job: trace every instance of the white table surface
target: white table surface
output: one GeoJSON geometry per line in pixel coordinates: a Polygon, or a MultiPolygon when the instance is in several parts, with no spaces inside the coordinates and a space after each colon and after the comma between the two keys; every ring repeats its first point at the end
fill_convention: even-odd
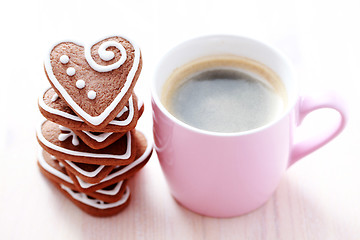
{"type": "MultiPolygon", "coordinates": [[[[186,0],[178,1],[153,0],[131,1],[45,1],[2,1],[0,9],[1,36],[0,41],[0,127],[0,239],[360,239],[360,67],[360,1],[277,1],[226,1],[186,0]],[[35,127],[41,117],[37,107],[37,97],[48,84],[43,71],[43,57],[51,42],[68,39],[97,39],[110,34],[123,34],[132,38],[140,45],[143,55],[143,70],[137,85],[138,94],[145,102],[146,109],[138,127],[151,134],[152,130],[149,84],[155,67],[160,57],[174,45],[186,39],[200,35],[226,33],[250,36],[272,44],[284,52],[294,64],[298,77],[301,92],[308,92],[335,89],[347,99],[351,116],[346,130],[332,142],[294,165],[286,173],[273,196],[265,205],[250,214],[229,219],[208,218],[192,213],[176,203],[170,194],[155,153],[150,161],[131,181],[132,200],[128,208],[116,216],[108,218],[96,218],[85,214],[59,193],[40,173],[36,164],[36,154],[38,147],[35,136],[35,127]]],[[[324,122],[329,122],[336,114],[324,112],[313,114],[305,123],[304,132],[316,132],[324,122]]]]}

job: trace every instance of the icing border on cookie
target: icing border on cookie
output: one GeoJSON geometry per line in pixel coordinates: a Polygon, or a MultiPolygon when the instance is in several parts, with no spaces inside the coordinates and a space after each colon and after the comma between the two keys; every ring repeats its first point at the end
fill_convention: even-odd
{"type": "MultiPolygon", "coordinates": [[[[46,171],[55,176],[70,184],[74,184],[74,183],[71,178],[67,175],[56,169],[52,167],[47,163],[42,154],[43,151],[46,151],[42,149],[39,151],[38,152],[38,161],[40,164],[46,171]]],[[[112,196],[117,194],[120,190],[123,183],[123,181],[119,181],[121,182],[118,182],[114,189],[110,190],[106,190],[102,189],[96,190],[95,192],[106,195],[112,196]]]]}
{"type": "MultiPolygon", "coordinates": [[[[51,107],[46,104],[43,99],[46,93],[50,88],[49,88],[39,97],[38,101],[41,108],[50,113],[53,114],[69,119],[80,122],[84,122],[81,118],[75,115],[70,114],[51,107]]],[[[109,122],[110,125],[122,126],[126,126],[130,124],[133,119],[134,115],[134,103],[132,95],[131,96],[128,101],[129,103],[129,113],[128,117],[124,120],[115,120],[115,119],[109,122]]],[[[142,105],[138,105],[138,109],[142,109],[141,108],[142,105]]],[[[121,112],[125,113],[127,111],[122,111],[124,110],[123,108],[121,112]]],[[[121,114],[120,116],[118,115],[117,117],[121,117],[121,114]]],[[[127,109],[126,105],[124,108],[126,107],[127,109]]]]}
{"type": "MultiPolygon", "coordinates": [[[[65,41],[59,42],[55,44],[51,47],[49,52],[45,59],[45,68],[50,81],[54,84],[55,88],[59,91],[64,98],[67,103],[71,106],[74,111],[87,121],[93,125],[97,126],[104,122],[104,121],[109,115],[116,107],[129,89],[137,71],[139,66],[140,60],[140,51],[137,45],[129,39],[122,36],[117,35],[108,37],[89,45],[88,44],[84,45],[77,43],[73,41],[65,41]],[[128,74],[125,82],[122,88],[119,93],[106,109],[98,116],[92,116],[86,112],[75,102],[56,78],[53,72],[51,64],[51,53],[56,46],[62,43],[69,42],[73,43],[84,48],[85,53],[85,57],[90,66],[92,67],[88,61],[86,54],[87,49],[91,49],[93,45],[97,44],[99,42],[113,37],[118,37],[122,38],[127,41],[133,46],[134,50],[134,59],[133,64],[128,74]]],[[[101,44],[112,41],[114,40],[108,40],[101,44]]],[[[113,65],[108,65],[104,67],[112,66],[113,65]]],[[[110,71],[114,69],[108,70],[110,71]]]]}
{"type": "MultiPolygon", "coordinates": [[[[133,162],[127,165],[120,170],[113,173],[111,173],[101,180],[99,183],[95,184],[88,183],[84,181],[77,176],[75,175],[81,187],[86,189],[103,182],[108,181],[116,177],[125,173],[138,165],[142,162],[148,157],[151,152],[153,148],[153,144],[150,142],[148,137],[144,134],[144,138],[145,137],[147,141],[147,145],[146,149],[142,155],[133,162]]],[[[68,163],[68,160],[64,160],[67,161],[68,163]]]]}
{"type": "Polygon", "coordinates": [[[88,131],[86,131],[82,130],[82,132],[86,134],[89,137],[97,142],[104,142],[107,138],[113,134],[113,132],[105,132],[98,135],[95,135],[88,131]]]}
{"type": "Polygon", "coordinates": [[[123,179],[122,181],[118,182],[114,188],[115,189],[109,190],[101,189],[95,191],[101,194],[114,196],[115,195],[119,192],[123,183],[123,179]]]}
{"type": "Polygon", "coordinates": [[[98,158],[104,158],[119,159],[123,160],[125,159],[129,159],[131,155],[131,140],[132,142],[130,130],[125,135],[127,139],[127,146],[126,151],[124,154],[120,155],[96,153],[82,152],[72,150],[63,148],[52,143],[45,139],[45,138],[42,133],[42,125],[47,121],[45,120],[41,122],[37,128],[37,135],[39,140],[46,146],[56,151],[61,152],[68,155],[85,157],[98,158]]]}
{"type": "MultiPolygon", "coordinates": [[[[45,160],[42,153],[46,150],[41,149],[41,150],[38,151],[38,161],[41,166],[48,172],[53,175],[71,184],[75,184],[74,183],[71,178],[67,175],[56,169],[50,166],[45,160]]],[[[52,155],[50,156],[55,158],[53,159],[57,159],[53,156],[52,155]]]]}
{"type": "MultiPolygon", "coordinates": [[[[127,106],[123,106],[125,107],[120,111],[116,117],[116,118],[120,118],[125,112],[129,110],[127,106]]],[[[129,105],[130,107],[130,102],[129,105]]]]}
{"type": "Polygon", "coordinates": [[[106,203],[103,201],[96,199],[91,199],[84,193],[79,192],[77,193],[72,190],[68,187],[60,183],[60,187],[64,190],[74,199],[86,205],[99,209],[107,209],[117,207],[125,203],[128,199],[130,195],[130,190],[128,186],[126,186],[126,189],[123,196],[122,197],[119,201],[112,203],[106,203]]]}
{"type": "Polygon", "coordinates": [[[91,177],[92,178],[96,176],[105,166],[106,165],[99,165],[99,167],[95,169],[96,170],[89,172],[90,171],[86,171],[82,169],[72,162],[68,160],[64,160],[68,165],[81,174],[87,177],[91,177]]]}

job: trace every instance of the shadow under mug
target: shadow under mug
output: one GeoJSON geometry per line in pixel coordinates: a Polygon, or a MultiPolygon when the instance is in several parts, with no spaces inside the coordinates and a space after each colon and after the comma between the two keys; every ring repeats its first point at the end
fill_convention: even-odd
{"type": "Polygon", "coordinates": [[[287,168],[303,157],[324,145],[339,134],[345,126],[347,119],[346,107],[340,97],[333,93],[328,93],[314,97],[298,95],[297,83],[292,66],[285,56],[274,48],[256,40],[245,37],[226,35],[212,35],[189,40],[182,43],[171,50],[164,56],[158,65],[152,81],[152,99],[155,148],[164,174],[172,195],[180,204],[193,211],[203,215],[215,217],[227,217],[238,216],[254,210],[262,205],[270,198],[287,168]],[[288,96],[288,105],[286,111],[275,120],[259,128],[239,133],[218,133],[201,130],[188,125],[180,121],[170,114],[160,101],[162,86],[173,71],[177,68],[193,60],[203,57],[230,54],[249,58],[265,64],[278,74],[285,86],[288,96]],[[294,134],[303,119],[309,113],[320,108],[328,108],[336,110],[340,115],[335,125],[325,133],[298,143],[294,144],[294,134]]]}

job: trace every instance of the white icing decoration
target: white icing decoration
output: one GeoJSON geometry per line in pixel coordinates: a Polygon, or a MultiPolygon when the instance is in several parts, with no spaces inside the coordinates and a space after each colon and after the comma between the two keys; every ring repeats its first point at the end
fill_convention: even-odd
{"type": "Polygon", "coordinates": [[[118,182],[115,187],[111,190],[108,190],[102,189],[97,190],[95,191],[101,194],[109,195],[113,196],[117,194],[120,191],[123,181],[119,182],[118,182]]]}
{"type": "MultiPolygon", "coordinates": [[[[111,173],[101,180],[98,184],[103,182],[108,181],[127,172],[138,165],[142,162],[148,157],[151,152],[153,147],[152,143],[149,142],[150,138],[149,138],[145,135],[144,135],[147,141],[147,146],[145,152],[138,158],[133,162],[127,165],[118,171],[111,173]]],[[[93,186],[97,184],[94,184],[88,183],[82,180],[78,177],[76,176],[80,186],[85,189],[93,186]]],[[[64,160],[68,163],[70,161],[66,160],[64,160]]]]}
{"type": "Polygon", "coordinates": [[[81,131],[83,132],[92,139],[98,142],[104,142],[107,138],[113,134],[112,132],[105,132],[98,135],[92,134],[91,132],[87,131],[81,131]]]}
{"type": "Polygon", "coordinates": [[[64,165],[59,161],[58,163],[60,167],[64,168],[64,165]]]}
{"type": "Polygon", "coordinates": [[[71,184],[73,184],[73,182],[71,178],[67,175],[50,166],[45,160],[43,157],[42,153],[43,149],[41,149],[38,153],[38,161],[41,166],[48,172],[57,177],[71,184]]]}
{"type": "Polygon", "coordinates": [[[65,161],[68,165],[81,174],[87,177],[93,177],[97,176],[97,174],[106,166],[104,165],[99,165],[99,167],[95,169],[96,170],[89,172],[90,171],[86,171],[82,169],[72,162],[68,160],[65,160],[65,161]]]}
{"type": "MultiPolygon", "coordinates": [[[[45,103],[43,97],[47,90],[45,90],[45,91],[39,98],[39,104],[41,108],[50,113],[69,119],[80,122],[84,122],[80,117],[61,111],[57,109],[52,108],[45,103]]],[[[132,120],[134,116],[134,110],[133,99],[132,95],[129,99],[129,104],[130,110],[129,108],[129,113],[128,117],[124,120],[113,120],[108,124],[112,125],[121,126],[126,126],[131,123],[132,120]]]]}
{"type": "Polygon", "coordinates": [[[61,188],[65,190],[72,198],[80,202],[95,208],[102,209],[107,209],[116,207],[121,205],[125,203],[128,199],[130,195],[130,190],[127,186],[122,198],[118,201],[113,203],[106,203],[100,200],[96,199],[90,199],[86,194],[78,192],[75,192],[68,187],[62,184],[60,184],[61,188]]]}
{"type": "MultiPolygon", "coordinates": [[[[56,44],[51,48],[49,53],[46,58],[45,64],[45,68],[49,79],[57,90],[61,93],[65,100],[72,108],[75,112],[83,117],[87,121],[93,125],[100,125],[116,107],[121,100],[129,89],[137,71],[139,66],[140,60],[140,53],[139,49],[135,43],[126,38],[122,37],[123,38],[130,42],[134,49],[134,59],[133,64],[128,74],[124,85],[120,92],[110,104],[100,115],[96,116],[92,116],[85,112],[71,97],[64,88],[58,81],[55,76],[53,72],[50,59],[51,51],[61,42],[56,44]]],[[[122,50],[123,46],[115,41],[108,41],[103,43],[105,47],[116,45],[115,47],[119,48],[122,55],[119,61],[113,64],[105,66],[99,65],[95,63],[91,56],[91,48],[93,44],[84,46],[85,53],[85,57],[90,66],[95,70],[101,72],[105,72],[113,70],[120,67],[122,63],[127,59],[126,51],[122,50]]],[[[76,43],[74,43],[82,47],[83,45],[76,43]]]]}
{"type": "Polygon", "coordinates": [[[69,61],[69,57],[66,55],[62,55],[60,58],[60,62],[63,64],[67,64],[69,61]]]}
{"type": "Polygon", "coordinates": [[[58,98],[58,94],[56,93],[55,92],[51,99],[51,102],[55,102],[58,98]]]}
{"type": "Polygon", "coordinates": [[[115,57],[115,54],[111,51],[107,51],[106,49],[111,46],[113,46],[119,49],[121,53],[121,55],[120,59],[116,62],[110,65],[105,65],[107,66],[97,64],[93,59],[91,55],[91,49],[93,45],[88,46],[84,46],[85,53],[85,57],[89,65],[95,70],[99,72],[108,72],[118,68],[126,61],[127,57],[126,49],[122,46],[122,44],[112,40],[110,41],[106,41],[101,44],[98,50],[98,53],[101,59],[105,61],[109,61],[115,57]]]}
{"type": "Polygon", "coordinates": [[[120,111],[116,117],[116,118],[120,118],[127,110],[128,112],[128,109],[125,105],[124,108],[120,111]]]}
{"type": "Polygon", "coordinates": [[[78,146],[79,145],[79,141],[77,135],[70,129],[63,126],[59,125],[59,127],[61,131],[65,131],[69,133],[63,133],[59,134],[58,139],[60,141],[64,141],[69,137],[71,136],[72,138],[72,143],[74,146],[78,146]]]}
{"type": "MultiPolygon", "coordinates": [[[[42,154],[42,152],[45,150],[41,149],[39,152],[38,157],[38,161],[42,167],[43,168],[48,172],[53,175],[70,184],[74,184],[74,183],[70,177],[62,172],[51,166],[46,162],[42,154]]],[[[102,194],[112,196],[117,194],[120,190],[123,183],[123,181],[119,181],[113,190],[107,190],[101,189],[94,191],[102,194]]],[[[60,166],[60,161],[59,164],[60,166]]]]}
{"type": "Polygon", "coordinates": [[[69,67],[69,69],[68,67],[66,71],[67,75],[72,76],[74,76],[76,72],[75,68],[71,67],[69,67]]]}
{"type": "Polygon", "coordinates": [[[109,154],[103,153],[97,153],[81,152],[64,148],[56,145],[46,140],[42,133],[41,128],[44,122],[45,122],[44,120],[37,128],[37,136],[39,140],[40,141],[46,146],[56,151],[58,151],[69,155],[96,158],[101,158],[122,159],[129,159],[131,155],[131,133],[129,132],[126,133],[127,143],[127,148],[125,153],[120,155],[109,154]]]}
{"type": "Polygon", "coordinates": [[[88,98],[92,100],[96,98],[96,92],[92,90],[90,90],[87,95],[88,95],[88,98]]]}
{"type": "Polygon", "coordinates": [[[77,88],[79,89],[83,89],[85,86],[85,81],[81,79],[79,80],[77,80],[76,85],[77,88]]]}

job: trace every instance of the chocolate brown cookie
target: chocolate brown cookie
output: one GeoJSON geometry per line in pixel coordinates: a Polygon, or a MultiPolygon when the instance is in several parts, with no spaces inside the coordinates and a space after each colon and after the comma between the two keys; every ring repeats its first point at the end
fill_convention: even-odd
{"type": "Polygon", "coordinates": [[[93,164],[104,165],[127,165],[135,160],[136,150],[136,144],[134,132],[135,130],[127,132],[124,136],[109,146],[105,148],[97,150],[91,148],[84,143],[76,135],[72,130],[59,125],[50,121],[46,121],[41,123],[37,130],[37,138],[42,148],[43,148],[52,155],[59,159],[64,159],[76,162],[93,164]]]}
{"type": "Polygon", "coordinates": [[[132,93],[133,89],[141,71],[142,63],[140,50],[132,41],[120,36],[112,36],[93,44],[84,44],[67,41],[56,44],[50,49],[47,59],[45,59],[45,71],[50,83],[56,92],[70,107],[77,115],[93,128],[100,131],[114,119],[125,106],[132,93]]]}
{"type": "MultiPolygon", "coordinates": [[[[78,116],[75,113],[67,104],[54,90],[53,88],[49,88],[40,96],[38,100],[38,104],[40,111],[44,117],[51,121],[63,126],[74,130],[89,131],[95,132],[98,131],[97,128],[92,127],[87,124],[78,116]]],[[[144,110],[143,102],[139,103],[137,96],[133,93],[132,96],[128,99],[127,103],[124,107],[112,121],[110,121],[108,125],[101,129],[101,132],[125,132],[135,128],[137,122],[144,110]]]]}
{"type": "Polygon", "coordinates": [[[78,191],[86,193],[90,193],[123,180],[131,177],[143,167],[147,163],[151,156],[152,152],[152,144],[150,144],[144,135],[140,132],[136,131],[134,139],[135,139],[137,148],[136,157],[135,161],[127,165],[123,166],[116,166],[107,176],[97,183],[90,183],[83,180],[76,172],[72,171],[67,171],[75,186],[78,191]]]}
{"type": "Polygon", "coordinates": [[[93,164],[79,163],[67,160],[57,159],[57,160],[65,166],[67,173],[71,173],[75,175],[85,182],[94,184],[98,183],[107,176],[109,175],[109,173],[117,166],[113,166],[99,165],[93,164]]]}
{"type": "MultiPolygon", "coordinates": [[[[48,153],[44,150],[40,150],[38,158],[38,165],[42,174],[46,177],[53,182],[64,185],[69,188],[73,191],[78,191],[72,180],[68,175],[67,171],[61,163],[53,156],[48,153]]],[[[125,190],[124,185],[125,187],[127,183],[127,179],[114,183],[101,189],[96,189],[98,190],[92,192],[88,191],[87,194],[88,196],[96,199],[102,201],[109,203],[113,203],[119,201],[122,197],[125,190]]]]}

